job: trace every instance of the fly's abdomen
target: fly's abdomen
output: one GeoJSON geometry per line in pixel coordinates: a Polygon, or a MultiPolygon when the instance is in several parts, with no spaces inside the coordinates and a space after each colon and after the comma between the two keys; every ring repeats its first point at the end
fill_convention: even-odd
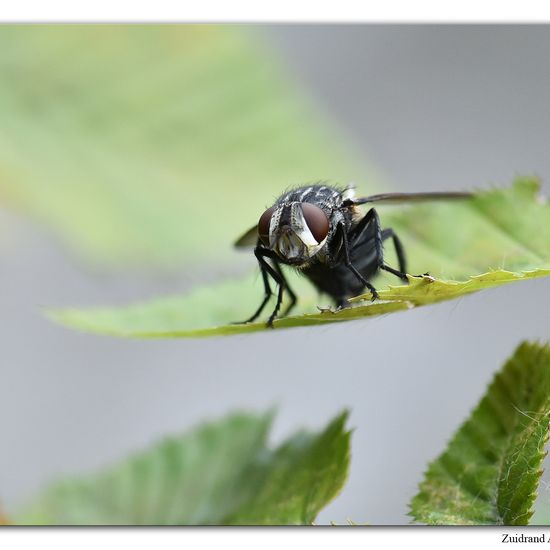
{"type": "MultiPolygon", "coordinates": [[[[317,263],[301,270],[304,275],[310,280],[319,291],[330,296],[337,305],[344,305],[347,299],[362,293],[365,287],[361,281],[348,268],[341,264],[331,268],[325,264],[317,263]]],[[[362,274],[367,279],[372,278],[376,273],[378,268],[375,263],[367,266],[362,274]]]]}

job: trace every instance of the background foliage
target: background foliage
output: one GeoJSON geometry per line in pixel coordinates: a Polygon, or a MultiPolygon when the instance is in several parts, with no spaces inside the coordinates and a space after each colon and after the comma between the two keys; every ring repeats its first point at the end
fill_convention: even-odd
{"type": "Polygon", "coordinates": [[[460,524],[527,525],[532,514],[549,435],[550,405],[550,347],[537,344],[523,343],[495,377],[480,403],[454,436],[444,453],[429,466],[419,492],[411,503],[411,515],[418,521],[430,524],[455,525],[460,524]]]}
{"type": "Polygon", "coordinates": [[[60,525],[202,525],[311,524],[319,511],[340,491],[347,475],[350,455],[350,432],[345,429],[346,413],[339,414],[321,433],[298,432],[273,450],[266,443],[273,414],[260,415],[235,413],[220,421],[202,425],[185,435],[167,439],[146,451],[133,456],[116,466],[90,477],[60,482],[47,489],[16,519],[17,523],[60,525]]]}
{"type": "Polygon", "coordinates": [[[255,219],[258,211],[286,186],[318,178],[342,181],[368,175],[349,155],[349,146],[343,145],[319,114],[291,83],[252,28],[208,25],[142,26],[106,25],[12,26],[0,28],[0,72],[4,75],[0,87],[0,199],[49,224],[80,255],[90,261],[112,267],[130,265],[150,268],[184,266],[214,256],[227,259],[236,234],[255,219]]]}

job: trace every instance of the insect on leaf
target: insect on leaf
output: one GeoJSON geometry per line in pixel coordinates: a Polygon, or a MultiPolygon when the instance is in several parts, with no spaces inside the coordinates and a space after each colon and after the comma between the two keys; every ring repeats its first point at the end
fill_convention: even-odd
{"type": "MultiPolygon", "coordinates": [[[[430,276],[411,277],[409,285],[394,285],[395,278],[379,278],[374,281],[381,299],[372,303],[370,293],[352,299],[354,307],[335,312],[329,309],[320,312],[316,306],[327,306],[328,299],[316,296],[307,282],[297,276],[289,280],[300,298],[300,314],[274,321],[275,328],[322,325],[395,312],[452,299],[511,282],[524,281],[550,275],[550,205],[539,197],[539,182],[533,179],[524,178],[517,181],[512,187],[480,192],[466,201],[397,207],[391,206],[381,212],[382,226],[393,227],[402,240],[408,255],[411,274],[429,272],[430,276]]],[[[255,275],[199,288],[185,296],[163,298],[149,302],[121,307],[53,310],[48,313],[53,319],[68,326],[91,332],[132,337],[200,337],[237,334],[265,330],[265,320],[245,325],[230,324],[240,319],[245,319],[256,309],[263,294],[261,280],[255,275]]],[[[394,261],[391,249],[387,246],[386,260],[391,266],[394,261]]]]}
{"type": "Polygon", "coordinates": [[[420,491],[411,502],[411,514],[416,521],[429,524],[464,525],[492,524],[505,525],[527,525],[532,514],[549,432],[550,408],[550,348],[539,344],[523,343],[495,377],[484,396],[467,421],[461,426],[443,453],[429,467],[420,486],[420,491]]]}
{"type": "Polygon", "coordinates": [[[14,521],[19,524],[74,525],[208,525],[311,524],[321,509],[337,495],[346,479],[350,455],[350,433],[345,427],[347,413],[338,414],[320,433],[298,432],[273,450],[267,443],[273,415],[235,413],[218,422],[204,424],[182,436],[168,438],[152,447],[94,475],[55,483],[38,496],[14,521]]]}

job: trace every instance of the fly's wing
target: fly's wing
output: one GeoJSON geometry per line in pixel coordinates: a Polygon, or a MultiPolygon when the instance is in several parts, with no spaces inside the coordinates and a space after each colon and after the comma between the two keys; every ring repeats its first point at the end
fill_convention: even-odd
{"type": "Polygon", "coordinates": [[[474,194],[467,192],[425,192],[421,193],[384,193],[361,198],[349,199],[348,205],[359,205],[369,203],[382,203],[391,204],[411,202],[426,202],[431,201],[465,199],[471,198],[474,194]]]}
{"type": "Polygon", "coordinates": [[[238,248],[245,248],[252,247],[256,246],[258,239],[258,232],[257,225],[254,225],[235,242],[234,246],[238,248]]]}

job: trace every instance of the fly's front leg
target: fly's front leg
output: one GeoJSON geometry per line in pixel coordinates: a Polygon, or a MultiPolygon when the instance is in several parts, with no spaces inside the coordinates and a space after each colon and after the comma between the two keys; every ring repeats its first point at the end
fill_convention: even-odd
{"type": "Polygon", "coordinates": [[[285,317],[287,316],[297,303],[297,296],[290,287],[279,264],[277,260],[273,260],[274,266],[282,280],[285,288],[290,298],[290,303],[285,310],[282,316],[285,317]]]}
{"type": "Polygon", "coordinates": [[[368,282],[355,267],[352,263],[350,257],[349,244],[344,225],[341,222],[337,227],[337,231],[342,244],[342,250],[343,260],[346,266],[370,291],[372,295],[372,300],[378,299],[379,297],[378,293],[373,285],[368,282]]]}
{"type": "Polygon", "coordinates": [[[273,328],[273,322],[277,316],[279,310],[283,300],[283,293],[285,289],[291,298],[291,302],[285,311],[283,316],[287,315],[297,302],[297,298],[295,294],[289,286],[279,264],[278,257],[272,250],[266,249],[260,249],[260,252],[256,256],[259,262],[264,264],[269,273],[279,286],[276,305],[267,322],[267,326],[273,328]],[[264,259],[266,257],[272,260],[274,268],[264,259]]]}
{"type": "Polygon", "coordinates": [[[283,293],[286,288],[291,298],[291,303],[289,309],[296,303],[296,296],[289,288],[285,278],[278,264],[276,255],[273,252],[258,245],[255,249],[254,253],[258,261],[264,285],[264,299],[254,314],[243,323],[249,323],[255,320],[261,313],[273,294],[269,281],[268,275],[273,279],[278,286],[277,301],[274,309],[267,322],[267,326],[273,328],[273,322],[276,317],[281,305],[283,298],[283,293]],[[275,267],[274,269],[265,258],[271,258],[275,267]]]}
{"type": "MultiPolygon", "coordinates": [[[[257,257],[263,281],[264,287],[264,296],[263,300],[258,308],[252,316],[244,321],[236,322],[233,324],[246,324],[252,322],[257,319],[265,307],[267,303],[273,294],[269,282],[268,276],[268,272],[258,257],[257,257]]],[[[256,254],[256,248],[254,252],[256,254]]]]}

